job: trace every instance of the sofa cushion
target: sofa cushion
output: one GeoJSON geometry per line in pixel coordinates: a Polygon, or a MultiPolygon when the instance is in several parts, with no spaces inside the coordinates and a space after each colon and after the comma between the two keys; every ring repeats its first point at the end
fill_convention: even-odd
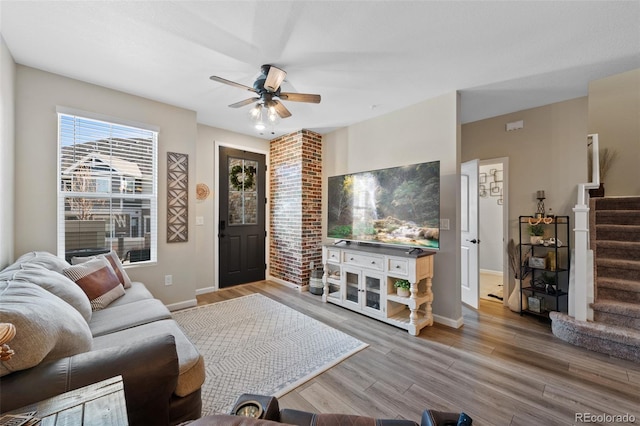
{"type": "Polygon", "coordinates": [[[108,334],[101,336],[95,337],[93,343],[94,350],[99,350],[121,345],[133,344],[138,341],[141,337],[146,337],[168,333],[174,336],[178,355],[179,365],[179,375],[175,393],[178,396],[184,397],[201,388],[205,378],[204,360],[196,348],[182,331],[176,322],[170,319],[150,323],[108,334]]]}
{"type": "Polygon", "coordinates": [[[34,284],[20,281],[0,281],[0,322],[12,323],[16,328],[16,335],[10,343],[10,347],[16,352],[10,360],[0,363],[0,377],[15,371],[27,369],[37,365],[44,361],[53,360],[92,350],[92,336],[88,325],[80,313],[58,297],[34,284]]]}
{"type": "Polygon", "coordinates": [[[53,254],[43,251],[35,251],[22,254],[13,264],[8,266],[5,270],[11,270],[20,269],[22,264],[27,263],[38,265],[50,270],[60,273],[67,267],[71,266],[69,263],[53,254]]]}
{"type": "Polygon", "coordinates": [[[123,305],[142,300],[150,299],[154,298],[144,284],[140,282],[133,281],[131,287],[125,290],[125,295],[119,298],[110,304],[109,308],[116,306],[123,305]]]}
{"type": "Polygon", "coordinates": [[[123,285],[125,289],[130,288],[132,284],[131,280],[127,274],[117,254],[113,249],[109,253],[96,256],[82,257],[72,257],[70,262],[74,265],[86,262],[86,261],[96,259],[94,258],[100,257],[104,258],[109,261],[122,285],[123,285]]]}
{"type": "Polygon", "coordinates": [[[80,264],[69,267],[63,270],[63,274],[79,285],[81,289],[85,292],[90,301],[93,311],[103,309],[113,301],[125,294],[124,288],[117,277],[110,263],[105,258],[96,258],[80,264]]]}
{"type": "Polygon", "coordinates": [[[8,271],[0,273],[0,279],[12,280],[32,283],[37,285],[59,297],[77,310],[88,323],[91,318],[92,312],[90,303],[84,292],[72,281],[62,274],[45,268],[37,264],[23,263],[21,269],[8,271]]]}
{"type": "Polygon", "coordinates": [[[89,324],[93,337],[99,336],[164,319],[171,319],[171,313],[162,302],[156,299],[146,299],[124,305],[114,306],[110,306],[102,310],[95,311],[89,324]]]}

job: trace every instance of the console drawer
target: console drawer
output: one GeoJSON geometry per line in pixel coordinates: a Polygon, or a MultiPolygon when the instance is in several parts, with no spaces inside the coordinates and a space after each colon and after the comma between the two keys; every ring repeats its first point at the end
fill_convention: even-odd
{"type": "Polygon", "coordinates": [[[392,274],[405,275],[405,277],[408,273],[408,261],[403,259],[397,259],[389,258],[388,272],[392,274]]]}
{"type": "Polygon", "coordinates": [[[383,271],[384,269],[384,258],[382,257],[368,255],[364,255],[350,252],[343,252],[343,263],[345,264],[359,266],[364,268],[368,268],[376,270],[383,271]]]}
{"type": "Polygon", "coordinates": [[[339,263],[340,261],[340,250],[338,249],[327,249],[327,262],[332,262],[339,263]]]}

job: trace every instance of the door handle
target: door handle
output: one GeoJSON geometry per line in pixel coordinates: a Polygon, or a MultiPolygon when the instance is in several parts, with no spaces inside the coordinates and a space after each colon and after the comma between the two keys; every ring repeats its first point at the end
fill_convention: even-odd
{"type": "Polygon", "coordinates": [[[466,240],[469,242],[473,244],[479,244],[480,242],[479,238],[478,240],[474,238],[475,239],[470,240],[466,240]]]}
{"type": "Polygon", "coordinates": [[[224,233],[220,233],[219,236],[219,238],[224,238],[226,235],[224,233]]]}

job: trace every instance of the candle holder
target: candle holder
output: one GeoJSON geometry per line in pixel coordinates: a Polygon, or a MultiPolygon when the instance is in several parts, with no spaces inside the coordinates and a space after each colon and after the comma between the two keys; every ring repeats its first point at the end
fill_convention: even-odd
{"type": "Polygon", "coordinates": [[[545,212],[546,212],[544,204],[545,196],[544,190],[539,190],[536,197],[538,201],[537,204],[536,217],[541,218],[545,217],[545,212]]]}

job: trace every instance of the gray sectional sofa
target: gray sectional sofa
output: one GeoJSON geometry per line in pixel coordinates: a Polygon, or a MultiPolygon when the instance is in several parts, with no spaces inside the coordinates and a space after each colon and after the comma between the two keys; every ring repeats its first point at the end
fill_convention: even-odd
{"type": "Polygon", "coordinates": [[[46,398],[118,375],[123,377],[128,417],[131,425],[172,425],[200,417],[202,404],[200,388],[205,378],[203,358],[178,325],[162,302],[154,298],[143,283],[128,281],[125,289],[118,288],[118,298],[107,302],[106,307],[96,309],[79,284],[66,276],[72,265],[52,254],[45,252],[31,252],[22,256],[13,264],[0,271],[0,321],[14,324],[18,333],[9,344],[16,354],[8,361],[0,362],[0,410],[6,412],[46,398]]]}

